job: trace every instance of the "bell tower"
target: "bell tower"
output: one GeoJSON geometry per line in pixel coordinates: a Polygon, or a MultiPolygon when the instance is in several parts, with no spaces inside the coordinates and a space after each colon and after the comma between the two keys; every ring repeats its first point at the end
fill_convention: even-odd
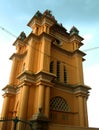
{"type": "Polygon", "coordinates": [[[41,107],[45,116],[49,119],[51,123],[56,124],[60,124],[64,125],[75,126],[88,127],[87,106],[87,100],[90,87],[89,87],[84,84],[83,73],[83,68],[82,63],[84,60],[85,53],[78,49],[84,44],[82,43],[83,37],[79,36],[79,32],[77,28],[73,26],[69,32],[64,28],[62,24],[59,24],[55,18],[49,10],[47,10],[43,13],[37,11],[33,18],[29,21],[28,26],[33,30],[27,37],[23,31],[13,44],[16,48],[16,52],[9,58],[12,60],[12,66],[8,85],[3,88],[4,92],[4,99],[1,117],[18,117],[25,120],[29,120],[41,107]]]}

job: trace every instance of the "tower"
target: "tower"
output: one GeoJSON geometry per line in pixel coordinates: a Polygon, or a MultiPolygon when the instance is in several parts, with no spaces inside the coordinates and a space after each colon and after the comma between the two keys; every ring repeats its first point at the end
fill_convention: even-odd
{"type": "Polygon", "coordinates": [[[1,117],[18,117],[25,120],[29,120],[34,114],[38,112],[39,108],[41,108],[46,117],[50,120],[51,123],[58,124],[74,126],[88,127],[87,106],[87,100],[90,87],[89,87],[84,84],[82,63],[84,60],[85,53],[78,49],[84,44],[82,43],[83,37],[79,36],[79,32],[77,28],[73,26],[68,34],[67,30],[63,26],[63,25],[58,23],[54,16],[53,16],[49,10],[47,10],[42,14],[41,12],[37,11],[33,18],[29,21],[28,26],[31,27],[32,31],[27,37],[23,31],[13,44],[16,48],[16,52],[9,58],[12,60],[12,66],[8,85],[3,88],[4,92],[4,99],[2,112],[1,117]]]}

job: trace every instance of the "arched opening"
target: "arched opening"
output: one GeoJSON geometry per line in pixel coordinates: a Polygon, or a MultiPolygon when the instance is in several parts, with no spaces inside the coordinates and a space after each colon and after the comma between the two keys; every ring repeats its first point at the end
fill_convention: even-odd
{"type": "Polygon", "coordinates": [[[68,124],[69,119],[68,121],[68,119],[70,111],[70,110],[69,106],[65,99],[59,96],[55,96],[57,97],[53,97],[50,101],[50,119],[53,123],[64,124],[68,124]]]}
{"type": "Polygon", "coordinates": [[[50,110],[58,111],[62,112],[60,111],[64,112],[68,112],[69,110],[69,106],[65,99],[61,97],[57,96],[55,97],[53,97],[50,101],[50,110]]]}

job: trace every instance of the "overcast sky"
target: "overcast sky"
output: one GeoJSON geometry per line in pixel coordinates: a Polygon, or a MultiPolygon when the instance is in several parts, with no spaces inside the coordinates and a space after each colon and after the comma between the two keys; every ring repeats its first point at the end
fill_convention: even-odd
{"type": "MultiPolygon", "coordinates": [[[[0,3],[0,90],[8,84],[10,70],[11,66],[11,62],[9,59],[10,55],[11,56],[15,49],[12,45],[16,38],[12,35],[1,29],[2,27],[10,32],[16,36],[18,36],[23,30],[28,35],[31,30],[28,26],[26,26],[29,21],[33,16],[36,12],[38,10],[42,12],[42,13],[47,9],[51,10],[53,15],[54,15],[58,22],[63,24],[63,26],[67,29],[68,33],[72,26],[76,26],[80,32],[80,34],[85,40],[83,41],[84,45],[81,49],[81,50],[85,50],[87,54],[87,56],[85,56],[86,60],[83,65],[85,84],[90,86],[93,89],[90,91],[90,95],[88,99],[88,108],[89,122],[89,126],[94,127],[99,127],[99,101],[98,103],[99,95],[98,93],[99,89],[99,84],[98,82],[99,78],[98,73],[99,75],[99,48],[95,47],[99,47],[99,32],[98,34],[99,28],[99,0],[41,0],[1,0],[0,3]],[[96,49],[91,50],[91,48],[96,48],[96,49]]],[[[1,101],[2,103],[2,97],[1,99],[0,97],[1,101]]]]}

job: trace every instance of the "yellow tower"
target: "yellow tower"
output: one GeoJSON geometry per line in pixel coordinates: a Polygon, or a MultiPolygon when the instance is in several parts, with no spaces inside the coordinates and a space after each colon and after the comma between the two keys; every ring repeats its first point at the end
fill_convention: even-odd
{"type": "Polygon", "coordinates": [[[4,92],[4,99],[2,112],[1,117],[17,117],[21,119],[27,120],[31,119],[33,114],[38,113],[39,108],[41,108],[44,114],[50,121],[50,123],[57,124],[65,125],[74,126],[88,127],[87,106],[88,91],[90,88],[84,84],[82,63],[84,60],[85,53],[78,49],[84,44],[82,43],[83,37],[79,36],[79,32],[76,27],[72,27],[69,33],[67,31],[63,26],[63,25],[58,23],[54,16],[53,16],[49,10],[46,10],[43,14],[38,11],[29,22],[28,25],[33,30],[27,37],[23,31],[13,44],[16,48],[16,52],[9,58],[12,60],[12,66],[8,85],[3,88],[4,92]]]}

